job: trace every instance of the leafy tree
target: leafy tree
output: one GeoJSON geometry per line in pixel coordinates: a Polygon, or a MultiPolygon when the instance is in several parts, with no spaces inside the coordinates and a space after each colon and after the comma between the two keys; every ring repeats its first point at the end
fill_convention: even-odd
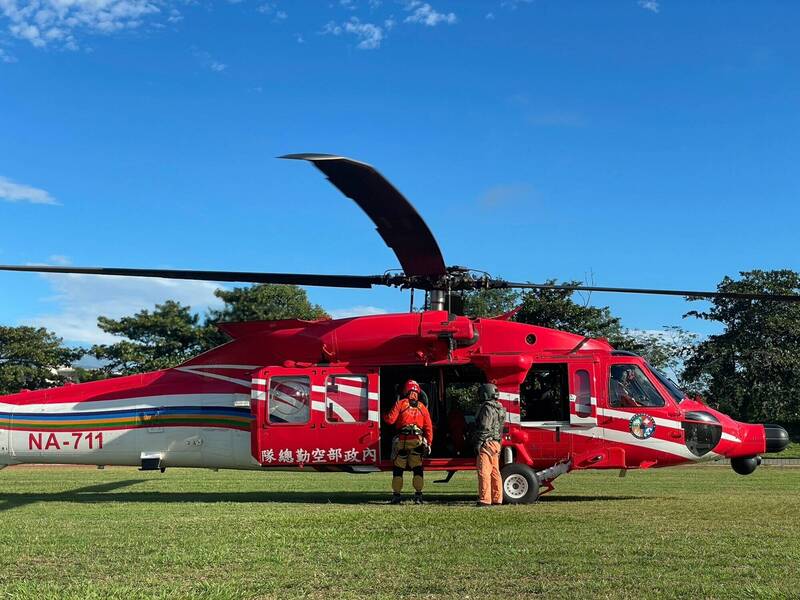
{"type": "Polygon", "coordinates": [[[109,374],[104,369],[100,368],[73,367],[71,371],[68,375],[68,378],[74,383],[83,383],[101,380],[108,378],[109,374]]]}
{"type": "Polygon", "coordinates": [[[155,306],[154,311],[143,310],[130,317],[124,317],[118,320],[100,316],[97,325],[105,332],[126,338],[114,344],[106,345],[97,345],[92,348],[92,353],[96,358],[105,362],[103,370],[109,373],[131,374],[171,367],[182,362],[207,348],[208,330],[199,324],[199,316],[191,312],[191,308],[174,301],[169,301],[155,306]]]}
{"type": "MultiPolygon", "coordinates": [[[[116,320],[105,317],[98,318],[98,326],[105,332],[125,338],[114,344],[93,346],[92,354],[105,363],[101,370],[106,373],[131,374],[172,367],[206,350],[228,341],[225,335],[216,330],[212,323],[216,321],[245,321],[295,318],[314,319],[328,316],[321,307],[309,302],[305,290],[296,286],[284,285],[258,285],[230,290],[219,289],[214,292],[225,304],[222,310],[210,310],[204,323],[190,308],[174,301],[168,301],[155,307],[153,311],[144,310],[132,316],[116,320]]],[[[83,374],[77,376],[99,377],[95,374],[83,374]]]]}
{"type": "Polygon", "coordinates": [[[650,364],[665,372],[677,382],[684,384],[683,369],[685,362],[692,354],[697,343],[698,336],[677,326],[666,326],[660,331],[648,331],[624,330],[622,336],[615,339],[611,342],[616,348],[630,351],[640,355],[647,359],[650,364]]]}
{"type": "Polygon", "coordinates": [[[520,294],[516,290],[508,289],[490,289],[488,290],[471,291],[464,294],[464,314],[473,317],[491,317],[501,315],[510,311],[518,305],[520,301],[520,294]]]}
{"type": "Polygon", "coordinates": [[[277,320],[294,318],[303,319],[315,319],[324,318],[328,316],[324,309],[320,306],[309,302],[306,291],[302,288],[294,285],[256,285],[247,287],[239,287],[232,290],[217,289],[214,294],[225,303],[223,310],[210,310],[208,320],[213,321],[242,322],[264,320],[277,320]]]}
{"type": "MultiPolygon", "coordinates": [[[[709,310],[688,312],[689,316],[721,324],[724,328],[722,333],[710,336],[699,344],[686,363],[685,377],[704,391],[707,401],[737,419],[752,422],[779,422],[798,426],[800,420],[800,303],[730,299],[713,299],[709,310]]],[[[782,294],[800,294],[800,274],[790,270],[761,271],[740,272],[741,279],[735,280],[726,276],[717,286],[719,291],[782,294]]]]}
{"type": "Polygon", "coordinates": [[[231,290],[217,289],[214,294],[225,303],[222,310],[210,310],[207,319],[209,324],[207,334],[208,348],[224,343],[227,339],[225,335],[217,331],[210,323],[217,322],[241,322],[267,320],[279,320],[292,318],[312,320],[329,317],[321,306],[310,302],[304,289],[294,285],[276,285],[257,285],[245,287],[238,287],[231,290]]]}
{"type": "MultiPolygon", "coordinates": [[[[596,338],[606,338],[610,341],[622,339],[624,335],[619,318],[613,316],[607,306],[602,308],[576,303],[572,298],[574,291],[558,289],[534,289],[523,293],[521,310],[514,316],[517,321],[566,331],[596,338]]],[[[579,285],[579,282],[567,282],[563,285],[579,285]]],[[[555,280],[549,280],[547,284],[555,284],[555,280]]]]}
{"type": "Polygon", "coordinates": [[[56,370],[68,366],[83,355],[83,351],[63,347],[61,338],[43,328],[0,326],[0,394],[16,393],[23,389],[38,389],[60,385],[66,382],[67,378],[58,374],[56,370]]]}
{"type": "MultiPolygon", "coordinates": [[[[595,338],[606,338],[615,348],[634,352],[643,356],[653,365],[663,370],[671,371],[675,378],[695,342],[696,336],[678,327],[666,327],[663,332],[642,332],[623,328],[619,318],[612,315],[609,307],[596,307],[574,302],[574,291],[545,289],[525,291],[522,295],[512,290],[499,289],[474,292],[465,295],[465,313],[471,316],[493,316],[502,314],[521,304],[520,311],[512,318],[517,321],[571,332],[595,338]]],[[[578,285],[579,282],[568,282],[564,285],[578,285]]],[[[555,284],[556,280],[549,280],[547,284],[555,284]]]]}

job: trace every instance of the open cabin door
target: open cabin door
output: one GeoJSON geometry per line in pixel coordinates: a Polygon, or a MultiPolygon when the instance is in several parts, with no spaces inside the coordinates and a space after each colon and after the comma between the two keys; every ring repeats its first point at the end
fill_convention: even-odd
{"type": "Polygon", "coordinates": [[[254,458],[263,466],[298,466],[313,465],[364,466],[375,465],[379,459],[379,430],[378,371],[369,369],[355,370],[340,367],[318,368],[292,368],[268,367],[258,371],[252,379],[251,404],[254,417],[251,448],[254,458]]]}
{"type": "Polygon", "coordinates": [[[570,362],[568,366],[569,380],[569,415],[570,425],[575,426],[590,427],[597,426],[597,397],[596,364],[590,361],[583,361],[579,362],[570,362]]]}

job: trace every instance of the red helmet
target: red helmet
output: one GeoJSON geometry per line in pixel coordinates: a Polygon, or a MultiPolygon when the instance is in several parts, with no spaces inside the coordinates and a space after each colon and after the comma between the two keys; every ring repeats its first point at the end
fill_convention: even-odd
{"type": "Polygon", "coordinates": [[[407,397],[412,391],[417,393],[419,395],[421,391],[419,384],[414,380],[410,379],[405,382],[403,389],[403,397],[407,397]]]}

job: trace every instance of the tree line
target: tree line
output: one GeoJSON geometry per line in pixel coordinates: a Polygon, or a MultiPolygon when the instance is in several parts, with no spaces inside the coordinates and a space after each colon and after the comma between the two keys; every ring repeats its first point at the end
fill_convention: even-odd
{"type": "MultiPolygon", "coordinates": [[[[473,317],[497,316],[517,308],[513,320],[606,339],[616,348],[635,352],[669,375],[693,395],[700,394],[707,403],[742,421],[781,423],[800,430],[800,303],[715,298],[702,310],[689,310],[685,316],[717,323],[722,332],[702,338],[679,327],[667,327],[655,333],[627,329],[608,307],[591,306],[578,294],[565,290],[489,290],[465,294],[464,313],[473,317]]],[[[43,328],[0,326],[0,394],[60,385],[71,379],[79,382],[168,368],[228,340],[213,324],[223,321],[246,321],[294,318],[313,319],[328,317],[323,307],[310,302],[304,289],[285,285],[258,285],[214,292],[224,305],[201,317],[188,306],[170,300],[130,316],[114,319],[102,316],[98,320],[99,329],[120,338],[116,343],[95,345],[88,349],[67,347],[55,334],[43,328]],[[94,369],[76,369],[68,375],[57,373],[86,355],[96,358],[102,366],[94,369]]],[[[800,274],[790,270],[742,272],[737,280],[726,276],[717,286],[718,291],[800,295],[800,274]]]]}

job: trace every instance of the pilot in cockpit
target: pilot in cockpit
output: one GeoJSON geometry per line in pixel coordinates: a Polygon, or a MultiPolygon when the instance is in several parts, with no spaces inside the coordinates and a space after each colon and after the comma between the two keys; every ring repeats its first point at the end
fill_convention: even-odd
{"type": "Polygon", "coordinates": [[[642,395],[636,380],[636,374],[633,368],[627,365],[616,365],[611,367],[611,391],[610,406],[615,407],[635,407],[643,405],[636,400],[642,396],[642,395]]]}

